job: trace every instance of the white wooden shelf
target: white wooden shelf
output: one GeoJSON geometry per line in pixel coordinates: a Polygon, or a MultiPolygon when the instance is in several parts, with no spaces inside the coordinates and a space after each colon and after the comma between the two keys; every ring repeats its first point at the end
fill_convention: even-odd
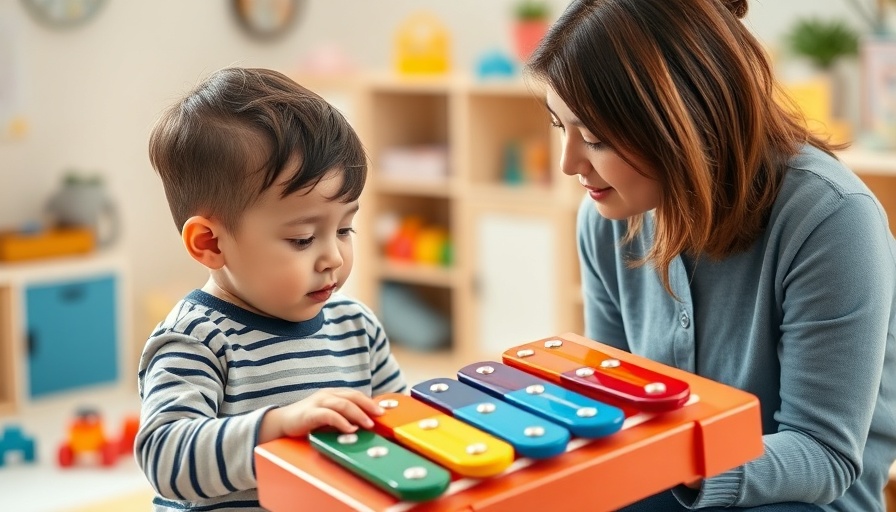
{"type": "Polygon", "coordinates": [[[873,150],[857,147],[853,147],[837,153],[842,162],[858,174],[863,175],[892,177],[896,178],[896,151],[881,151],[873,150]]]}

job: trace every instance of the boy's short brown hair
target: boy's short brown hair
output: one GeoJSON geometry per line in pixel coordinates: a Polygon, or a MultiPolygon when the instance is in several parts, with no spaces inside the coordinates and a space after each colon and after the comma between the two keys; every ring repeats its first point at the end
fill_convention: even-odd
{"type": "Polygon", "coordinates": [[[349,202],[359,198],[366,179],[367,161],[364,149],[356,133],[340,112],[318,95],[278,72],[264,69],[226,68],[214,73],[163,114],[152,131],[149,143],[149,159],[161,178],[174,221],[180,231],[188,218],[197,215],[218,219],[231,233],[237,229],[240,216],[265,190],[282,181],[280,175],[288,172],[282,197],[304,189],[312,189],[329,170],[340,170],[344,176],[343,184],[333,199],[349,202]]]}

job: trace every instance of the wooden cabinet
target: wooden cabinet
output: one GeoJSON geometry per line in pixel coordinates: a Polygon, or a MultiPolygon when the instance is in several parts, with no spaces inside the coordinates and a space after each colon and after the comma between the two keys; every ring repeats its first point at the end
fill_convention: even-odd
{"type": "Polygon", "coordinates": [[[28,399],[86,386],[116,382],[119,375],[117,337],[117,278],[113,273],[53,282],[28,284],[25,288],[25,310],[28,369],[28,399]]]}
{"type": "Polygon", "coordinates": [[[82,389],[92,386],[118,383],[124,375],[133,375],[128,343],[130,307],[127,293],[125,265],[121,257],[111,254],[96,254],[86,256],[52,259],[0,265],[0,415],[14,412],[19,404],[58,393],[82,389]]]}

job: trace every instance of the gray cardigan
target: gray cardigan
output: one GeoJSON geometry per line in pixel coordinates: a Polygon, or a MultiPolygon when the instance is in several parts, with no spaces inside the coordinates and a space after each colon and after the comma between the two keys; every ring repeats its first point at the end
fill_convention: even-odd
{"type": "Polygon", "coordinates": [[[896,304],[896,246],[880,203],[857,177],[835,159],[811,146],[792,159],[766,229],[750,249],[718,262],[705,257],[675,259],[670,269],[671,285],[679,301],[668,295],[651,265],[628,269],[627,261],[649,249],[653,231],[652,213],[645,216],[644,230],[628,247],[617,242],[625,234],[625,222],[602,219],[587,196],[578,213],[578,234],[587,337],[753,393],[761,400],[765,453],[758,459],[705,481],[699,494],[681,486],[673,491],[687,507],[728,506],[746,507],[778,502],[797,501],[821,504],[829,511],[884,511],[882,491],[896,453],[896,304]]]}

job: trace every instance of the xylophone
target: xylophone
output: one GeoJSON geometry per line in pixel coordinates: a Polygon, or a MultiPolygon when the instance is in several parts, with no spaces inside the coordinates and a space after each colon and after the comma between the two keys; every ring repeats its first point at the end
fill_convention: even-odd
{"type": "Polygon", "coordinates": [[[761,455],[763,450],[758,399],[742,391],[569,333],[513,347],[502,353],[502,361],[479,362],[460,368],[456,378],[435,378],[413,385],[410,395],[388,394],[376,397],[386,413],[374,419],[375,429],[347,435],[331,432],[314,432],[306,439],[280,439],[255,447],[256,467],[260,504],[273,512],[288,512],[300,504],[306,510],[435,511],[613,510],[683,482],[716,475],[761,455]]]}

